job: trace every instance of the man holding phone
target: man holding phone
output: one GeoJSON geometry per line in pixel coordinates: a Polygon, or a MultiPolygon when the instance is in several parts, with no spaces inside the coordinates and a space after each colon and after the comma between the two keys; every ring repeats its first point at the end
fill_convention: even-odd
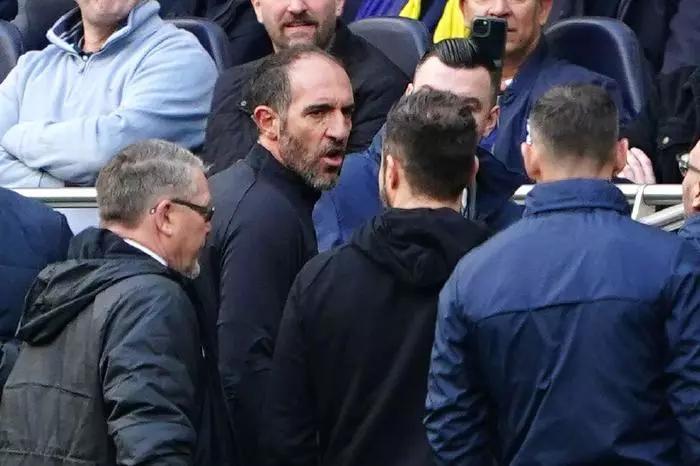
{"type": "MultiPolygon", "coordinates": [[[[620,113],[620,122],[624,127],[633,117],[633,110],[625,108],[618,85],[614,80],[556,57],[550,51],[542,31],[552,7],[552,0],[461,0],[466,24],[472,24],[479,17],[495,17],[507,22],[501,89],[503,93],[499,99],[500,115],[497,127],[482,142],[482,146],[489,150],[513,173],[519,175],[523,184],[531,180],[526,176],[519,145],[526,140],[526,121],[530,110],[536,100],[554,86],[570,84],[593,84],[604,88],[614,100],[620,113]]],[[[480,43],[499,40],[494,34],[492,38],[474,38],[480,43]]],[[[476,26],[479,30],[483,26],[477,21],[476,26]]]]}

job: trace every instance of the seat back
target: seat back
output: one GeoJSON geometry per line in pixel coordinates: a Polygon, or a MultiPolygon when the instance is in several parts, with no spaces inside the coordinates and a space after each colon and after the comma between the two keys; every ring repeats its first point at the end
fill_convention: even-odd
{"type": "Polygon", "coordinates": [[[167,20],[172,24],[193,34],[213,59],[219,71],[223,71],[231,66],[231,57],[229,51],[229,40],[226,33],[221,26],[210,20],[199,18],[179,18],[167,20]]]}
{"type": "Polygon", "coordinates": [[[616,80],[619,86],[626,106],[638,114],[646,103],[650,83],[647,74],[640,45],[633,31],[622,22],[614,19],[599,17],[579,17],[560,21],[544,32],[553,55],[616,80]]]}
{"type": "Polygon", "coordinates": [[[24,49],[19,31],[12,23],[0,20],[0,82],[2,82],[16,64],[20,56],[24,53],[24,49]]]}
{"type": "Polygon", "coordinates": [[[40,50],[48,45],[47,32],[61,16],[77,6],[74,0],[20,0],[18,3],[18,12],[17,17],[13,20],[13,24],[18,28],[26,51],[36,50],[40,50]]]}
{"type": "Polygon", "coordinates": [[[430,46],[430,41],[427,29],[423,23],[417,20],[398,17],[372,17],[359,20],[347,25],[351,31],[369,42],[381,51],[408,76],[413,76],[417,63],[430,46]]]}

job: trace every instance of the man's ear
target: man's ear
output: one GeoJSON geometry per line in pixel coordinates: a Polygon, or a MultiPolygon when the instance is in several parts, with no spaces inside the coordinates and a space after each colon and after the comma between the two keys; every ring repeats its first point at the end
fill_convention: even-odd
{"type": "Polygon", "coordinates": [[[621,138],[615,145],[615,160],[613,170],[613,177],[618,175],[625,167],[627,164],[627,158],[629,150],[629,141],[625,138],[621,138]]]}
{"type": "Polygon", "coordinates": [[[489,112],[486,119],[485,131],[483,136],[489,135],[494,129],[498,123],[498,119],[500,115],[500,107],[496,104],[489,112]]]}
{"type": "Polygon", "coordinates": [[[700,176],[693,184],[690,189],[692,193],[691,204],[693,211],[700,212],[700,176]]]}
{"type": "Polygon", "coordinates": [[[480,165],[479,158],[475,154],[474,159],[474,163],[472,168],[472,172],[470,175],[470,183],[474,183],[476,179],[476,176],[478,172],[480,165]]]}
{"type": "Polygon", "coordinates": [[[553,4],[553,0],[539,0],[540,3],[539,8],[538,21],[539,25],[543,27],[546,24],[552,9],[553,4]]]}
{"type": "Polygon", "coordinates": [[[174,227],[172,221],[172,203],[167,199],[163,199],[158,202],[151,212],[155,222],[157,230],[164,235],[169,237],[174,234],[174,227]]]}
{"type": "Polygon", "coordinates": [[[336,0],[336,6],[335,11],[336,17],[340,17],[342,15],[345,3],[345,0],[336,0]]]}
{"type": "Polygon", "coordinates": [[[542,172],[540,156],[534,149],[532,145],[524,141],[521,145],[521,150],[525,169],[529,178],[538,182],[541,178],[541,170],[542,172]]]}
{"type": "Polygon", "coordinates": [[[269,140],[274,141],[278,140],[279,136],[279,116],[273,109],[267,106],[262,105],[255,108],[252,116],[261,136],[269,140]]]}
{"type": "Polygon", "coordinates": [[[256,18],[258,22],[258,23],[263,24],[262,12],[261,7],[261,1],[259,0],[251,0],[251,3],[255,12],[256,18]]]}
{"type": "Polygon", "coordinates": [[[413,83],[408,83],[408,84],[405,91],[404,95],[409,95],[413,93],[414,88],[413,83]]]}

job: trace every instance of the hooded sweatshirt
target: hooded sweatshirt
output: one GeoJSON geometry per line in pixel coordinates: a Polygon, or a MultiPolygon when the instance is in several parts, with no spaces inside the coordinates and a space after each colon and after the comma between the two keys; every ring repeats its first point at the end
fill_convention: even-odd
{"type": "Polygon", "coordinates": [[[402,466],[427,466],[433,463],[422,423],[428,367],[433,339],[438,293],[460,258],[487,238],[485,230],[449,209],[416,209],[412,210],[388,210],[357,232],[349,244],[312,259],[298,275],[287,302],[275,352],[272,378],[267,407],[269,465],[322,465],[402,466]]]}
{"type": "Polygon", "coordinates": [[[26,53],[0,87],[0,187],[61,187],[65,184],[92,185],[100,169],[120,150],[132,143],[151,138],[164,139],[189,148],[196,148],[203,143],[206,120],[217,75],[214,62],[193,35],[163,21],[159,15],[159,3],[153,0],[142,0],[134,8],[119,29],[110,36],[100,50],[91,54],[83,54],[79,46],[82,36],[82,24],[79,10],[75,9],[63,16],[47,34],[50,45],[43,50],[26,53]]]}
{"type": "Polygon", "coordinates": [[[106,230],[89,229],[77,236],[71,244],[67,261],[49,266],[41,272],[27,298],[27,305],[16,336],[25,343],[4,388],[0,405],[0,464],[7,466],[19,465],[136,464],[191,465],[196,455],[210,449],[203,444],[210,438],[202,429],[205,412],[201,346],[196,312],[181,283],[179,275],[106,230]]]}

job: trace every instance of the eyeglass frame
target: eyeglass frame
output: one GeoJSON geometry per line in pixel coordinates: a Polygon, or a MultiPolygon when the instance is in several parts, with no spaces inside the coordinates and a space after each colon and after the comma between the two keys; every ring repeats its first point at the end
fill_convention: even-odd
{"type": "Polygon", "coordinates": [[[680,172],[683,177],[685,177],[688,171],[693,171],[700,174],[700,168],[696,167],[689,162],[690,157],[689,153],[676,154],[676,159],[678,166],[680,172]]]}
{"type": "MultiPolygon", "coordinates": [[[[205,206],[200,205],[196,204],[178,198],[169,199],[172,203],[184,206],[192,210],[198,214],[203,218],[205,222],[210,222],[214,214],[216,209],[213,205],[205,206]]],[[[153,207],[149,213],[154,214],[157,208],[153,207]]]]}

